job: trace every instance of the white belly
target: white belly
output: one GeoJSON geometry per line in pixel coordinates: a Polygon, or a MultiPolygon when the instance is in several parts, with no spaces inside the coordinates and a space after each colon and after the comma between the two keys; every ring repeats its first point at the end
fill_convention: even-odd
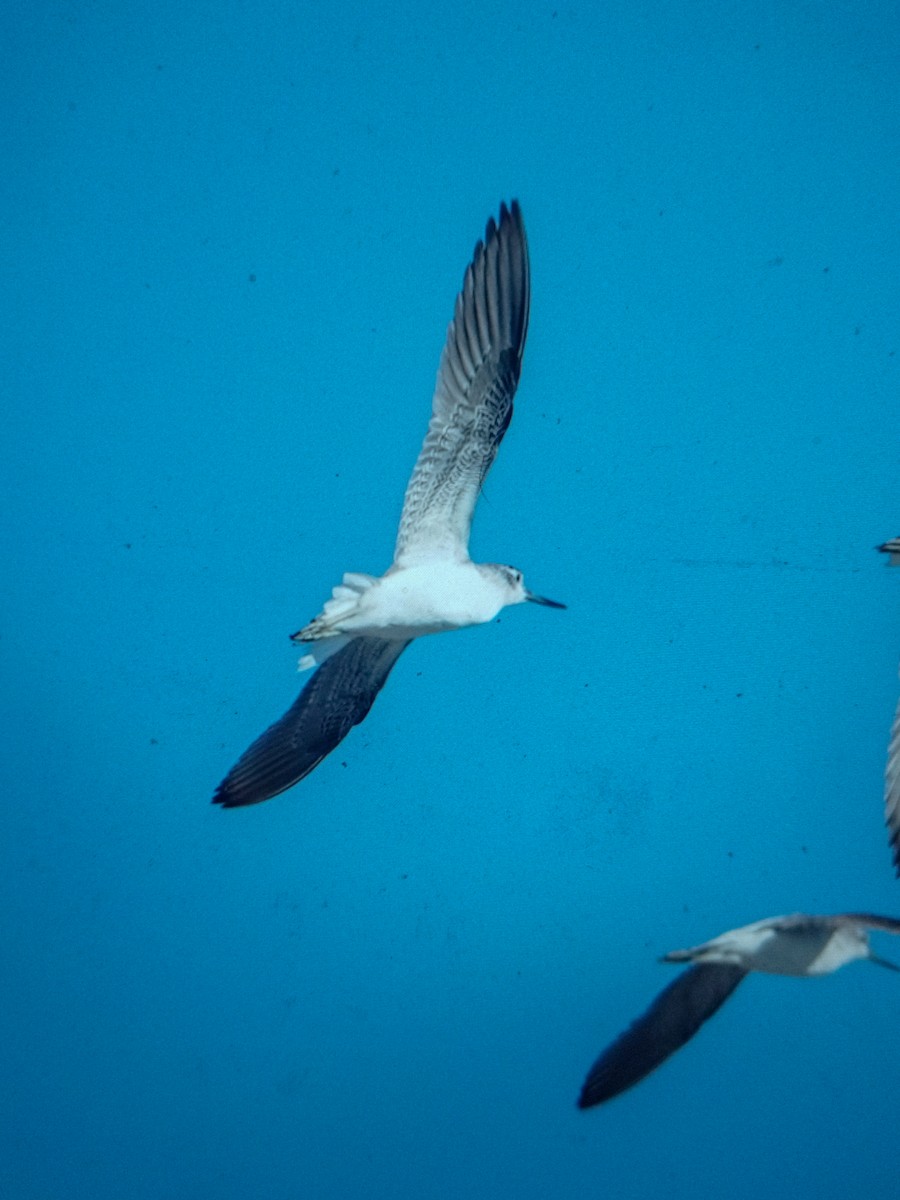
{"type": "Polygon", "coordinates": [[[440,562],[389,571],[361,596],[357,611],[341,622],[342,631],[375,634],[389,630],[392,637],[412,637],[455,629],[491,621],[503,606],[503,597],[494,582],[480,573],[472,563],[448,563],[440,562]]]}

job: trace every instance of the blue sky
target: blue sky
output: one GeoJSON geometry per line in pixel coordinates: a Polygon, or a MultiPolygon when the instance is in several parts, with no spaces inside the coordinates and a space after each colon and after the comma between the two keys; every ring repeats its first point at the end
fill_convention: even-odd
{"type": "Polygon", "coordinates": [[[862,965],[823,981],[752,978],[689,1047],[631,1094],[588,1114],[573,1105],[589,1063],[672,976],[657,956],[768,914],[862,909],[900,914],[880,810],[885,748],[898,688],[900,572],[887,570],[872,546],[898,533],[899,12],[889,3],[370,6],[99,3],[6,6],[1,250],[9,303],[2,333],[8,430],[3,440],[3,812],[0,882],[6,927],[0,1189],[13,1199],[306,1197],[617,1196],[888,1195],[897,1167],[881,1114],[900,1102],[895,1044],[896,978],[862,965]],[[426,426],[435,371],[457,288],[486,219],[514,195],[521,202],[532,252],[532,316],[515,416],[475,517],[472,556],[517,564],[534,590],[568,602],[565,614],[524,605],[487,628],[419,642],[403,657],[367,721],[297,789],[257,809],[222,812],[208,802],[224,771],[298,692],[291,632],[315,613],[345,569],[380,572],[389,564],[403,490],[426,426]]]}

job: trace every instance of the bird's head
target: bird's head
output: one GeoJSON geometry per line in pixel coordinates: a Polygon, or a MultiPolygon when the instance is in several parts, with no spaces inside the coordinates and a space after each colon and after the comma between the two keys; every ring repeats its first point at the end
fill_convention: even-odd
{"type": "Polygon", "coordinates": [[[525,586],[522,572],[518,569],[509,565],[501,564],[490,564],[490,568],[495,576],[499,577],[505,586],[507,595],[504,602],[507,605],[516,604],[528,601],[549,607],[562,609],[567,608],[565,604],[547,598],[532,592],[525,586]]]}

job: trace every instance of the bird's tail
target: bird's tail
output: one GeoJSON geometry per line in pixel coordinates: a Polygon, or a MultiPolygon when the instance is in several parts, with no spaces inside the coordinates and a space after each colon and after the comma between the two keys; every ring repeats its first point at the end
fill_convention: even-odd
{"type": "MultiPolygon", "coordinates": [[[[341,646],[346,644],[344,623],[357,614],[363,596],[378,581],[376,577],[361,573],[344,573],[342,584],[333,587],[331,599],[326,602],[321,613],[307,625],[291,636],[294,642],[315,642],[321,639],[341,639],[341,646]]],[[[338,650],[340,646],[330,649],[324,656],[314,655],[316,662],[322,661],[338,650]]]]}

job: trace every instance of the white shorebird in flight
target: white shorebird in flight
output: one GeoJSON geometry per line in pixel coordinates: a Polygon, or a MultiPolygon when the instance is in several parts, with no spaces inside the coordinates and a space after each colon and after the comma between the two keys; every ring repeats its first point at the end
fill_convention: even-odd
{"type": "MultiPolygon", "coordinates": [[[[885,822],[888,829],[890,842],[896,874],[900,878],[900,701],[898,703],[891,730],[885,776],[885,822]]],[[[888,566],[900,566],[900,537],[895,537],[876,548],[889,555],[888,566]]]]}
{"type": "Polygon", "coordinates": [[[900,935],[900,919],[869,914],[852,913],[829,916],[799,914],[769,918],[723,934],[699,946],[666,954],[661,961],[694,963],[659,994],[649,1009],[600,1055],[588,1073],[577,1104],[584,1109],[607,1101],[639,1082],[688,1041],[719,1008],[750,971],[793,976],[819,976],[829,974],[853,960],[865,959],[898,971],[898,966],[873,954],[868,940],[871,929],[900,935]]]}
{"type": "Polygon", "coordinates": [[[478,242],[457,298],[438,372],[429,427],[406,491],[392,565],[382,576],[346,573],[319,615],[292,637],[310,648],[300,661],[301,670],[321,664],[290,709],[252,744],[218,787],[213,801],[228,808],[262,802],[293,786],[315,768],[367,714],[397,660],[413,638],[492,621],[504,606],[530,601],[558,608],[566,607],[527,590],[520,571],[508,565],[472,563],[467,550],[475,503],[511,418],[528,325],[530,282],[526,236],[519,205],[501,206],[499,223],[488,221],[484,242],[478,242]]]}

